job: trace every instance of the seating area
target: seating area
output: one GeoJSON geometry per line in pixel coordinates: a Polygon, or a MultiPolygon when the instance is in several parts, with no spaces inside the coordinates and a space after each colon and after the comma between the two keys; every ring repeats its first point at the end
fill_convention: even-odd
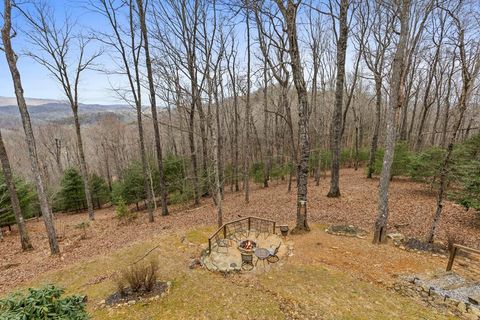
{"type": "Polygon", "coordinates": [[[233,271],[251,271],[257,268],[267,269],[269,265],[279,262],[286,254],[292,250],[294,244],[286,243],[286,233],[277,234],[277,226],[275,222],[271,220],[253,217],[248,217],[229,222],[220,227],[209,239],[207,254],[202,259],[203,265],[207,267],[209,270],[226,272],[233,271]]]}

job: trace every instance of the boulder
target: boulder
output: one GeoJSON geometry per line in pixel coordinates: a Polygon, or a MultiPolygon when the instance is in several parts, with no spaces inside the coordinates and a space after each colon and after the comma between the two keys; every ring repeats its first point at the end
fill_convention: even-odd
{"type": "Polygon", "coordinates": [[[393,241],[396,242],[403,242],[405,240],[405,236],[403,234],[399,233],[389,233],[391,234],[387,234],[387,237],[393,241]]]}

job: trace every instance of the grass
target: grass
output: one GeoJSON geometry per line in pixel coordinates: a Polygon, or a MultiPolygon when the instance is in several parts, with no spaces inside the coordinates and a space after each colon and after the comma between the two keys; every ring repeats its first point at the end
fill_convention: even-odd
{"type": "MultiPolygon", "coordinates": [[[[430,319],[450,319],[424,306],[375,284],[357,278],[348,273],[314,260],[303,260],[300,254],[283,261],[267,272],[252,273],[239,275],[224,276],[201,269],[188,269],[188,262],[198,255],[214,227],[191,230],[184,234],[175,234],[156,238],[146,242],[136,243],[105,256],[98,256],[85,262],[70,266],[60,271],[48,273],[28,284],[28,286],[38,286],[44,283],[55,283],[64,286],[68,293],[87,294],[89,299],[88,310],[93,319],[285,319],[409,319],[415,318],[430,319]],[[173,282],[170,292],[166,297],[154,302],[140,302],[132,306],[110,309],[96,307],[98,303],[116,290],[112,275],[144,255],[148,251],[156,245],[160,246],[150,254],[158,256],[160,263],[160,280],[173,282]]],[[[301,237],[333,237],[324,233],[317,225],[308,236],[299,236],[292,239],[297,243],[302,241],[301,237]]],[[[337,237],[339,242],[344,241],[349,245],[355,240],[337,237]]],[[[317,255],[322,250],[312,250],[312,255],[317,255]]]]}

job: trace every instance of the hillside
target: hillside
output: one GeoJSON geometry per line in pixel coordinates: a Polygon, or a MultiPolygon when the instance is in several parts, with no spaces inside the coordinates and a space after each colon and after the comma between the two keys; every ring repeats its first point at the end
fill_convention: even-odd
{"type": "MultiPolygon", "coordinates": [[[[49,123],[64,124],[68,124],[72,123],[72,112],[69,105],[65,102],[57,100],[36,99],[26,98],[31,118],[34,124],[39,125],[49,123]]],[[[80,104],[79,109],[79,114],[82,124],[90,124],[95,123],[97,119],[103,115],[109,114],[113,114],[119,119],[123,121],[129,121],[135,119],[134,109],[127,105],[111,105],[89,104],[80,104]]],[[[0,127],[13,127],[21,125],[20,115],[14,98],[4,97],[0,97],[0,127]]]]}

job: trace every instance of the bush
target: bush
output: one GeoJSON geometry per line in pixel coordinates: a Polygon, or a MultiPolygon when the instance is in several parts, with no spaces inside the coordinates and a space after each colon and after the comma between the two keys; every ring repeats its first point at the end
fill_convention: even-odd
{"type": "MultiPolygon", "coordinates": [[[[36,193],[33,187],[24,180],[14,176],[14,181],[22,212],[24,218],[32,218],[38,211],[38,201],[36,193]]],[[[14,214],[12,210],[9,191],[5,183],[3,174],[0,171],[0,227],[15,224],[16,222],[14,214]]]]}
{"type": "Polygon", "coordinates": [[[124,200],[120,198],[120,199],[117,200],[115,209],[116,217],[122,222],[129,222],[135,219],[136,218],[136,214],[130,211],[127,205],[124,200]]]}
{"type": "Polygon", "coordinates": [[[408,167],[410,177],[414,180],[418,181],[429,182],[430,179],[435,177],[439,175],[440,169],[443,162],[445,155],[445,151],[442,149],[437,147],[433,147],[421,153],[412,156],[410,163],[408,167]]]}
{"type": "Polygon", "coordinates": [[[451,193],[450,197],[467,208],[471,208],[476,209],[480,218],[480,133],[460,145],[455,146],[452,163],[449,170],[450,176],[450,181],[454,183],[454,187],[455,191],[451,193]]]}
{"type": "MultiPolygon", "coordinates": [[[[408,176],[410,163],[412,156],[412,154],[408,147],[407,143],[403,141],[396,142],[394,157],[391,169],[391,177],[398,176],[408,176]]],[[[377,151],[375,164],[374,169],[374,174],[379,175],[382,170],[384,154],[384,150],[382,149],[377,151]]]]}
{"type": "Polygon", "coordinates": [[[116,283],[118,291],[121,295],[125,295],[127,285],[134,292],[138,292],[143,289],[146,292],[150,292],[153,288],[157,281],[158,271],[159,267],[158,260],[154,259],[151,259],[147,261],[142,261],[135,263],[131,266],[127,268],[122,271],[120,276],[116,278],[116,283]]]}
{"type": "Polygon", "coordinates": [[[181,204],[193,199],[194,197],[193,189],[189,188],[188,188],[182,192],[180,191],[176,191],[170,194],[169,195],[169,203],[172,204],[181,204]]]}
{"type": "Polygon", "coordinates": [[[7,298],[0,300],[0,318],[6,320],[29,319],[64,319],[79,320],[90,319],[85,309],[84,297],[76,295],[62,298],[64,290],[51,285],[49,285],[39,289],[28,288],[28,294],[16,293],[7,298]]]}

